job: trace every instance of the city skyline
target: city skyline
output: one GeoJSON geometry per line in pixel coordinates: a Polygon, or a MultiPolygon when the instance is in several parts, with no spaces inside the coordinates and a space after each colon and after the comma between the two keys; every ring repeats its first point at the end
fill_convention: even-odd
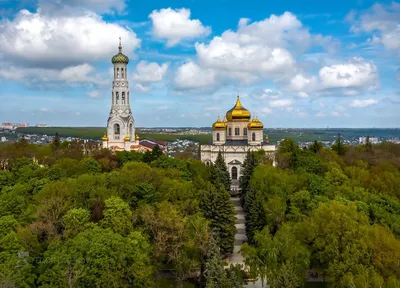
{"type": "Polygon", "coordinates": [[[239,93],[243,105],[262,121],[266,128],[285,127],[347,127],[351,128],[372,127],[399,127],[400,91],[400,2],[340,1],[319,6],[314,0],[301,3],[294,1],[267,2],[263,1],[169,1],[167,5],[160,1],[146,3],[124,0],[79,1],[33,0],[19,1],[0,0],[0,65],[0,122],[45,123],[52,126],[105,126],[111,101],[112,71],[111,57],[117,52],[120,36],[124,52],[131,59],[128,68],[132,111],[137,127],[210,127],[219,115],[223,117],[239,93]]]}

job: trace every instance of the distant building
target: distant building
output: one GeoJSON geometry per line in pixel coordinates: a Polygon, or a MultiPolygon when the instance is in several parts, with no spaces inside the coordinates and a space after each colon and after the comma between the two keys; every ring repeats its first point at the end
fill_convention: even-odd
{"type": "Polygon", "coordinates": [[[27,123],[15,123],[5,122],[1,124],[1,128],[6,129],[14,130],[15,129],[21,127],[29,127],[29,124],[27,123]]]}
{"type": "Polygon", "coordinates": [[[36,124],[35,127],[42,127],[40,128],[50,127],[46,124],[36,124]]]}
{"type": "Polygon", "coordinates": [[[7,142],[7,141],[6,137],[1,137],[0,142],[7,142]]]}
{"type": "MultiPolygon", "coordinates": [[[[380,143],[379,139],[376,137],[369,137],[369,141],[372,144],[376,144],[380,143]]],[[[359,145],[363,145],[367,143],[367,139],[368,137],[359,137],[359,145]]]]}
{"type": "Polygon", "coordinates": [[[263,123],[256,117],[251,119],[251,115],[249,111],[243,107],[238,96],[235,106],[227,112],[223,121],[219,118],[212,126],[212,130],[213,139],[211,145],[201,145],[201,161],[208,163],[215,162],[219,152],[221,151],[227,165],[232,181],[232,190],[238,190],[238,180],[241,174],[240,168],[243,163],[248,151],[256,151],[263,150],[267,153],[274,154],[276,149],[275,145],[267,144],[268,138],[264,142],[263,131],[263,123]]]}

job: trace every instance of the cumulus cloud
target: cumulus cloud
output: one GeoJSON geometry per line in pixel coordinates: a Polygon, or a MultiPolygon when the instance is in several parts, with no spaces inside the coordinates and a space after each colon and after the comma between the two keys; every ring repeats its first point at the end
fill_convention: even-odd
{"type": "Polygon", "coordinates": [[[156,110],[159,111],[164,111],[168,110],[168,106],[159,106],[159,108],[158,106],[156,110]]]}
{"type": "Polygon", "coordinates": [[[101,95],[100,91],[96,90],[91,90],[93,91],[89,91],[87,94],[88,97],[91,98],[96,98],[100,96],[101,95]]]}
{"type": "Polygon", "coordinates": [[[273,108],[283,108],[290,107],[292,105],[292,101],[287,99],[283,99],[279,100],[273,100],[269,102],[269,106],[273,108]]]}
{"type": "Polygon", "coordinates": [[[372,105],[377,104],[378,101],[374,99],[370,98],[372,99],[360,100],[356,99],[351,102],[350,106],[352,107],[359,108],[363,108],[372,105]]]}
{"type": "Polygon", "coordinates": [[[68,67],[60,70],[53,69],[37,68],[24,68],[13,66],[5,68],[0,68],[0,77],[1,77],[7,80],[20,81],[26,82],[28,84],[32,84],[42,82],[63,82],[72,84],[73,83],[89,83],[99,85],[105,85],[108,81],[100,76],[101,75],[95,73],[94,67],[86,63],[80,65],[68,67]]]}
{"type": "Polygon", "coordinates": [[[141,61],[137,64],[136,69],[136,73],[134,73],[133,78],[136,81],[142,83],[157,82],[162,81],[167,71],[168,67],[168,63],[164,63],[161,65],[157,64],[159,63],[152,62],[148,63],[147,61],[141,61]]]}
{"type": "Polygon", "coordinates": [[[26,10],[21,10],[13,20],[4,20],[0,27],[0,40],[1,38],[0,53],[4,54],[6,59],[11,59],[15,64],[27,66],[32,66],[44,68],[61,68],[101,59],[106,59],[117,52],[118,40],[118,36],[122,36],[124,51],[129,55],[132,51],[140,46],[140,41],[134,32],[116,24],[104,22],[96,13],[88,12],[83,15],[65,15],[58,16],[42,15],[40,9],[36,13],[32,13],[26,10]]]}
{"type": "Polygon", "coordinates": [[[136,92],[140,94],[146,93],[150,91],[151,90],[151,86],[145,86],[139,83],[135,84],[133,88],[135,92],[136,92]]]}
{"type": "Polygon", "coordinates": [[[315,114],[316,117],[320,117],[321,118],[326,117],[326,114],[321,112],[319,112],[315,114]]]}
{"type": "Polygon", "coordinates": [[[167,46],[174,46],[180,42],[181,40],[198,38],[209,35],[211,32],[211,28],[203,26],[199,19],[190,19],[191,14],[190,10],[184,8],[175,10],[170,8],[166,8],[168,9],[155,10],[148,16],[152,20],[153,28],[153,32],[156,37],[160,38],[167,39],[167,46]]]}
{"type": "Polygon", "coordinates": [[[277,99],[281,96],[281,92],[280,91],[276,91],[266,88],[264,89],[256,89],[251,93],[251,97],[256,100],[277,99]]]}
{"type": "Polygon", "coordinates": [[[369,9],[358,14],[354,13],[349,19],[353,24],[351,27],[351,31],[358,33],[359,32],[372,33],[371,43],[380,43],[387,49],[397,51],[400,56],[400,4],[393,1],[390,5],[376,4],[369,9]]]}
{"type": "Polygon", "coordinates": [[[193,62],[187,62],[178,68],[175,76],[174,83],[175,88],[179,90],[199,89],[200,88],[206,89],[213,86],[216,82],[216,73],[212,70],[205,70],[201,69],[198,65],[193,62]]]}
{"type": "MultiPolygon", "coordinates": [[[[292,13],[286,12],[281,15],[273,15],[261,21],[251,23],[249,19],[244,18],[240,20],[236,31],[228,30],[223,33],[219,36],[215,36],[210,42],[204,43],[196,43],[195,46],[197,54],[197,63],[198,69],[205,73],[213,73],[214,84],[225,85],[232,84],[247,85],[267,79],[272,79],[275,81],[289,77],[296,72],[296,62],[294,53],[305,50],[313,45],[326,45],[330,42],[329,38],[319,35],[312,35],[292,13]]],[[[197,82],[193,87],[187,83],[186,88],[198,88],[197,82]]]]}
{"type": "Polygon", "coordinates": [[[299,93],[299,97],[306,97],[310,94],[314,93],[318,94],[331,92],[332,93],[337,93],[340,89],[341,95],[350,96],[356,95],[363,91],[376,89],[378,85],[379,76],[376,65],[372,62],[363,60],[365,59],[355,57],[344,63],[334,64],[329,66],[325,66],[320,69],[318,73],[318,77],[314,76],[309,76],[299,73],[297,74],[289,81],[288,88],[299,93]]]}

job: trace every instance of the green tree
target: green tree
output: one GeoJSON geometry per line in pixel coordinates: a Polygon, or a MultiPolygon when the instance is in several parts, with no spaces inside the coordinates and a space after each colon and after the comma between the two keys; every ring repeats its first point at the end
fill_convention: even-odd
{"type": "Polygon", "coordinates": [[[218,245],[218,241],[215,235],[211,234],[208,244],[207,254],[207,258],[205,266],[205,275],[206,283],[205,287],[209,288],[226,287],[227,277],[221,257],[220,248],[218,245]]]}
{"type": "Polygon", "coordinates": [[[215,172],[215,174],[216,172],[221,183],[226,190],[226,191],[230,191],[231,181],[229,172],[224,159],[221,151],[219,151],[216,159],[214,164],[215,172]]]}
{"type": "Polygon", "coordinates": [[[343,156],[345,154],[346,150],[346,146],[344,144],[340,133],[339,133],[335,142],[336,143],[332,145],[332,150],[336,152],[338,155],[343,156]]]}
{"type": "Polygon", "coordinates": [[[261,193],[254,189],[250,189],[246,195],[245,204],[245,223],[246,233],[249,243],[254,243],[254,235],[256,231],[260,231],[267,225],[265,212],[264,211],[261,193]]]}
{"type": "Polygon", "coordinates": [[[307,148],[314,153],[317,153],[323,149],[323,145],[322,142],[320,142],[316,140],[307,148]]]}
{"type": "Polygon", "coordinates": [[[66,238],[72,238],[74,237],[81,232],[82,232],[88,228],[88,226],[90,218],[90,213],[89,211],[85,209],[80,208],[78,209],[72,209],[67,212],[63,218],[63,222],[64,226],[65,229],[64,234],[66,238]]]}
{"type": "Polygon", "coordinates": [[[60,150],[61,146],[61,141],[58,133],[56,132],[52,142],[51,145],[52,148],[54,152],[56,152],[60,150]]]}
{"type": "Polygon", "coordinates": [[[150,245],[144,236],[139,232],[134,232],[125,237],[110,230],[97,227],[92,228],[80,233],[76,237],[65,242],[58,240],[50,244],[49,248],[44,255],[44,261],[39,265],[42,272],[39,279],[39,283],[44,287],[153,287],[153,275],[154,271],[150,261],[150,245]]]}
{"type": "Polygon", "coordinates": [[[203,192],[200,201],[200,208],[204,215],[210,222],[210,227],[219,239],[219,245],[222,253],[227,254],[231,253],[233,249],[235,229],[234,222],[235,224],[235,216],[234,207],[230,199],[230,195],[222,188],[217,188],[212,185],[208,185],[208,189],[203,192]]]}
{"type": "Polygon", "coordinates": [[[100,223],[102,227],[112,229],[116,233],[127,236],[133,230],[132,221],[132,213],[130,209],[128,204],[119,197],[111,197],[105,201],[104,217],[100,223]]]}
{"type": "Polygon", "coordinates": [[[250,181],[251,177],[253,173],[254,169],[258,164],[254,153],[253,153],[249,151],[248,152],[244,161],[241,167],[241,174],[242,174],[239,179],[239,185],[241,193],[241,200],[243,206],[245,202],[246,195],[249,189],[250,181]]]}

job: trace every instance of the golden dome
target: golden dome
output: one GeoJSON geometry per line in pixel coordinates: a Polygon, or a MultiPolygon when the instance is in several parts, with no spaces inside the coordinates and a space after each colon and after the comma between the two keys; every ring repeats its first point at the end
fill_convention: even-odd
{"type": "Polygon", "coordinates": [[[130,137],[129,136],[125,136],[124,141],[129,142],[130,141],[130,137]]]}
{"type": "Polygon", "coordinates": [[[103,138],[102,136],[102,141],[108,141],[108,138],[106,133],[105,132],[103,138]]]}
{"type": "Polygon", "coordinates": [[[212,126],[212,129],[215,130],[225,130],[227,126],[227,124],[221,121],[219,116],[217,120],[212,126]]]}
{"type": "Polygon", "coordinates": [[[135,139],[138,140],[140,139],[139,135],[137,133],[135,139]]]}
{"type": "Polygon", "coordinates": [[[261,130],[265,127],[263,127],[263,123],[259,121],[258,117],[254,117],[256,118],[253,118],[251,122],[247,125],[249,130],[261,130]]]}
{"type": "Polygon", "coordinates": [[[235,106],[226,113],[226,117],[228,121],[243,122],[250,121],[251,115],[249,111],[243,107],[240,101],[239,96],[237,96],[237,100],[235,106]]]}

